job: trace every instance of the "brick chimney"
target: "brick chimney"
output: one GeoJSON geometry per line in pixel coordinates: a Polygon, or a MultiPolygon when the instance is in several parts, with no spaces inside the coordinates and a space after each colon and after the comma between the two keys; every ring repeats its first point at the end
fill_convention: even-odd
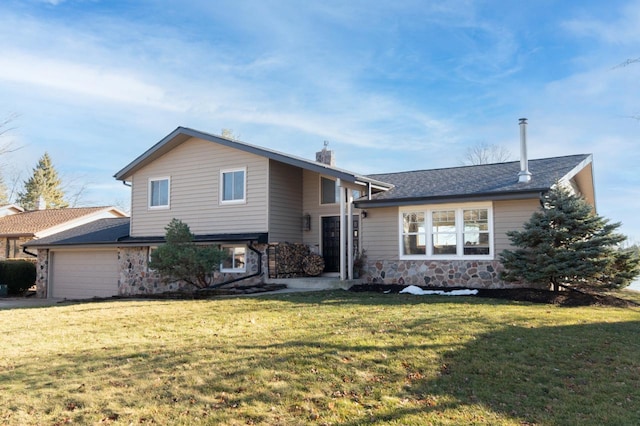
{"type": "Polygon", "coordinates": [[[316,153],[316,161],[330,166],[335,166],[335,155],[333,151],[327,149],[329,142],[324,140],[324,146],[322,150],[316,153]]]}

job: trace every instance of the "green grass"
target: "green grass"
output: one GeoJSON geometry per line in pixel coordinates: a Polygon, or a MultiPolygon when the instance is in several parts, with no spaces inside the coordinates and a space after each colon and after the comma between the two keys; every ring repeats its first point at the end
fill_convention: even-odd
{"type": "Polygon", "coordinates": [[[355,293],[340,291],[192,301],[119,301],[0,311],[0,424],[17,425],[42,424],[316,424],[557,425],[634,425],[640,421],[640,308],[566,308],[486,299],[355,293]]]}

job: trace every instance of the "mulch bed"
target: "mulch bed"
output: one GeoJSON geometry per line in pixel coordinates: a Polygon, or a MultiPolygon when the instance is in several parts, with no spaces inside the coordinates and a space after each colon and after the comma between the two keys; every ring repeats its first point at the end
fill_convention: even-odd
{"type": "MultiPolygon", "coordinates": [[[[545,290],[529,288],[520,288],[518,289],[478,289],[478,293],[475,297],[502,299],[535,303],[541,303],[565,306],[599,306],[622,307],[636,307],[640,306],[635,302],[604,294],[580,292],[571,290],[556,292],[545,290]]],[[[353,285],[349,290],[357,292],[369,291],[387,293],[398,293],[407,286],[401,285],[367,284],[353,285]]],[[[440,290],[447,291],[464,289],[462,288],[443,288],[419,287],[425,290],[440,290]]]]}

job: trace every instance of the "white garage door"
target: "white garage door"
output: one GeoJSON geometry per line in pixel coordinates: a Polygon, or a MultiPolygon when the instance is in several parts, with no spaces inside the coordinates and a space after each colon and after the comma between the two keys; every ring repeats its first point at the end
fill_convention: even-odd
{"type": "Polygon", "coordinates": [[[50,261],[50,282],[49,293],[51,297],[75,299],[97,297],[109,297],[118,293],[118,262],[116,250],[91,250],[87,251],[52,251],[50,261]]]}

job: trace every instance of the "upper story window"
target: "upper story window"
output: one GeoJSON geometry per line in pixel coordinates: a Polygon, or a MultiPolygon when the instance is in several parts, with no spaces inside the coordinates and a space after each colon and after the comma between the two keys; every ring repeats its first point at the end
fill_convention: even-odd
{"type": "Polygon", "coordinates": [[[400,215],[401,236],[400,247],[400,257],[406,259],[421,259],[426,258],[439,259],[474,258],[487,259],[493,257],[493,231],[491,206],[485,205],[469,205],[465,206],[445,206],[433,208],[418,208],[412,207],[401,210],[400,215]]]}
{"type": "Polygon", "coordinates": [[[242,168],[243,169],[223,170],[221,172],[221,192],[220,197],[221,203],[244,203],[246,199],[246,169],[242,168]]]}
{"type": "Polygon", "coordinates": [[[170,192],[170,178],[166,177],[161,178],[153,178],[149,179],[149,191],[148,189],[149,197],[149,208],[169,208],[170,192]]]}
{"type": "Polygon", "coordinates": [[[320,204],[335,204],[339,202],[339,189],[335,180],[324,177],[320,177],[320,204]]]}

